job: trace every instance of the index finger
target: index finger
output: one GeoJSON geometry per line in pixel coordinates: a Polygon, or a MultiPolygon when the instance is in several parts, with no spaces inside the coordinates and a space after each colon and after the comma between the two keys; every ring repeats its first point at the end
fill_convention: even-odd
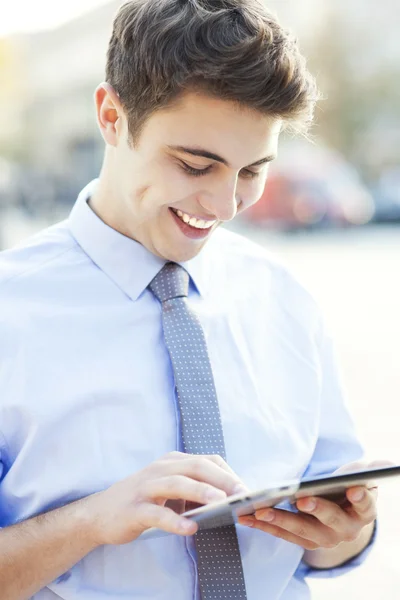
{"type": "Polygon", "coordinates": [[[217,455],[197,455],[174,452],[164,457],[164,461],[169,458],[169,462],[168,471],[181,474],[196,480],[208,483],[219,489],[225,491],[227,495],[246,493],[248,489],[237,474],[231,468],[221,456],[217,455]]]}
{"type": "Polygon", "coordinates": [[[238,477],[236,473],[234,471],[228,464],[220,455],[216,454],[212,455],[203,455],[205,459],[206,458],[210,460],[222,468],[236,477],[238,477]]]}
{"type": "Polygon", "coordinates": [[[176,460],[186,460],[192,458],[198,457],[200,456],[209,460],[213,462],[222,468],[236,477],[238,477],[234,470],[233,470],[223,458],[223,457],[217,454],[210,455],[206,454],[202,455],[198,454],[193,454],[185,453],[177,451],[174,451],[164,456],[161,460],[175,459],[176,460]]]}

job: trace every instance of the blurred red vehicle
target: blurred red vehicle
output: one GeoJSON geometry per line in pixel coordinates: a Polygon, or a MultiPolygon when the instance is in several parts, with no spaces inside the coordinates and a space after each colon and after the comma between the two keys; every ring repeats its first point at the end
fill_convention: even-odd
{"type": "Polygon", "coordinates": [[[244,213],[244,218],[254,223],[286,229],[309,228],[328,226],[362,225],[371,221],[374,214],[374,200],[368,189],[364,186],[356,170],[337,153],[318,146],[292,143],[283,150],[271,171],[263,194],[259,201],[244,213]]]}

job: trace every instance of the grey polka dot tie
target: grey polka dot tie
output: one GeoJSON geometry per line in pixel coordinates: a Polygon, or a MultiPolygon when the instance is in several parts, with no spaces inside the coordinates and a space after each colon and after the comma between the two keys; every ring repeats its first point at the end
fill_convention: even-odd
{"type": "MultiPolygon", "coordinates": [[[[173,367],[177,396],[181,414],[184,451],[191,454],[218,454],[226,459],[222,426],[212,371],[203,330],[197,315],[190,307],[187,300],[189,283],[189,275],[179,264],[167,263],[153,280],[149,287],[162,304],[162,312],[164,336],[173,367]]],[[[242,564],[236,530],[234,524],[223,527],[199,531],[195,537],[198,558],[197,559],[202,600],[215,600],[228,599],[243,600],[247,598],[242,564]]]]}

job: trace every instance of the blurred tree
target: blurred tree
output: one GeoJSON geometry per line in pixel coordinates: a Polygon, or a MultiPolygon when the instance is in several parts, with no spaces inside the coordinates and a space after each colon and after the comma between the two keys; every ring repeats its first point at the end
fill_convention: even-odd
{"type": "Polygon", "coordinates": [[[23,125],[20,117],[23,104],[25,100],[25,82],[22,51],[22,47],[19,40],[10,38],[0,38],[0,155],[15,160],[21,159],[24,155],[24,149],[23,144],[24,136],[23,125]]]}

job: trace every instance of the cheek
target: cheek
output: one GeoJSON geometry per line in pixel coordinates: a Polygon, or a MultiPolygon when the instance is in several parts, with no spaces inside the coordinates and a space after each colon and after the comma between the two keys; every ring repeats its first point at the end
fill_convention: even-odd
{"type": "Polygon", "coordinates": [[[156,178],[155,187],[157,193],[158,205],[173,206],[188,199],[196,196],[204,187],[201,183],[200,178],[189,178],[184,173],[180,173],[178,169],[170,169],[164,171],[161,175],[156,178]]]}
{"type": "Polygon", "coordinates": [[[266,182],[266,178],[259,179],[261,180],[254,181],[243,187],[239,196],[242,202],[243,210],[247,209],[256,203],[261,197],[264,191],[266,182]]]}

